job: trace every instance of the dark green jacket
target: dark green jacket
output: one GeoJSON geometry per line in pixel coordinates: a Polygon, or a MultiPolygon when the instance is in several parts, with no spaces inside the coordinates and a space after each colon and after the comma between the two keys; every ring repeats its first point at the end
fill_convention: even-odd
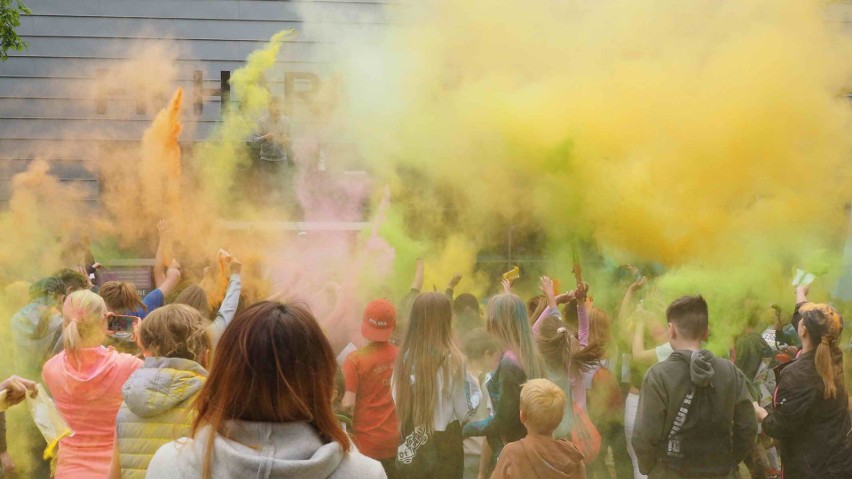
{"type": "Polygon", "coordinates": [[[729,426],[730,441],[721,448],[709,441],[699,457],[706,468],[728,470],[728,475],[718,477],[729,477],[752,448],[756,440],[758,429],[751,397],[744,374],[729,361],[715,357],[707,350],[696,352],[678,349],[668,359],[653,366],[645,376],[642,387],[632,442],[639,464],[640,471],[651,479],[690,477],[678,474],[665,464],[665,452],[668,436],[683,401],[693,384],[709,389],[718,413],[718,421],[729,426]]]}

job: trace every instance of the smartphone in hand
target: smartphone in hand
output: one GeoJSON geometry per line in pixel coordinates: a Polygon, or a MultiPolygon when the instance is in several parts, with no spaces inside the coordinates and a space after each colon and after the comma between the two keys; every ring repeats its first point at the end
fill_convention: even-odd
{"type": "Polygon", "coordinates": [[[133,332],[133,326],[135,322],[140,320],[140,318],[136,316],[124,315],[112,315],[108,317],[108,330],[117,333],[128,332],[133,332]]]}

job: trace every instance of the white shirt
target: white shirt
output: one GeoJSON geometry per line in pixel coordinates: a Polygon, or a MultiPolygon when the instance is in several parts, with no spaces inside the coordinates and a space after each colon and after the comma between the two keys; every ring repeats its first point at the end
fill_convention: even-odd
{"type": "MultiPolygon", "coordinates": [[[[464,368],[464,380],[459,384],[452,384],[453,391],[445,391],[446,387],[442,367],[437,371],[438,397],[433,414],[432,431],[445,431],[448,425],[455,420],[463,422],[472,418],[481,401],[482,394],[477,380],[464,368]]],[[[392,382],[392,397],[396,402],[396,386],[392,382]]],[[[412,373],[410,384],[414,384],[415,378],[412,373]]]]}

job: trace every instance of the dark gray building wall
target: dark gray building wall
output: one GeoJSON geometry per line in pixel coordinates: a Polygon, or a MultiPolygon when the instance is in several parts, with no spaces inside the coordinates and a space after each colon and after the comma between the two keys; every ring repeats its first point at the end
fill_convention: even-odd
{"type": "MultiPolygon", "coordinates": [[[[280,1],[232,0],[26,0],[34,14],[23,18],[18,33],[31,45],[24,52],[13,52],[8,60],[0,65],[0,209],[9,198],[9,179],[37,157],[51,161],[52,169],[61,179],[84,186],[94,202],[98,193],[97,175],[86,164],[103,144],[135,144],[157,111],[157,102],[147,101],[144,110],[137,109],[140,99],[132,90],[97,94],[94,87],[102,74],[133,55],[129,52],[170,39],[170,50],[175,56],[174,78],[169,79],[171,86],[185,88],[183,141],[186,145],[203,139],[220,118],[219,96],[205,95],[202,112],[193,112],[193,92],[200,87],[209,93],[220,88],[220,71],[232,71],[242,66],[247,56],[280,30],[294,28],[301,33],[282,47],[278,63],[268,77],[271,91],[283,96],[285,73],[315,73],[321,81],[328,73],[327,45],[356,38],[362,42],[378,36],[387,25],[387,11],[395,5],[379,0],[280,1]]],[[[292,95],[292,115],[295,133],[311,121],[301,100],[292,95]]],[[[293,90],[311,88],[303,78],[295,80],[293,90]]]]}

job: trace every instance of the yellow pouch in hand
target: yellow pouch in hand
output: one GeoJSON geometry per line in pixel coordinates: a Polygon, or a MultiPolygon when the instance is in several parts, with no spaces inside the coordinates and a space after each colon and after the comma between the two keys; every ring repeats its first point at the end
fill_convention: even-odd
{"type": "Polygon", "coordinates": [[[27,395],[26,401],[33,420],[47,442],[43,457],[47,460],[55,456],[58,445],[61,439],[72,436],[73,432],[58,410],[54,402],[45,391],[41,384],[36,384],[38,395],[34,398],[27,395]]]}

